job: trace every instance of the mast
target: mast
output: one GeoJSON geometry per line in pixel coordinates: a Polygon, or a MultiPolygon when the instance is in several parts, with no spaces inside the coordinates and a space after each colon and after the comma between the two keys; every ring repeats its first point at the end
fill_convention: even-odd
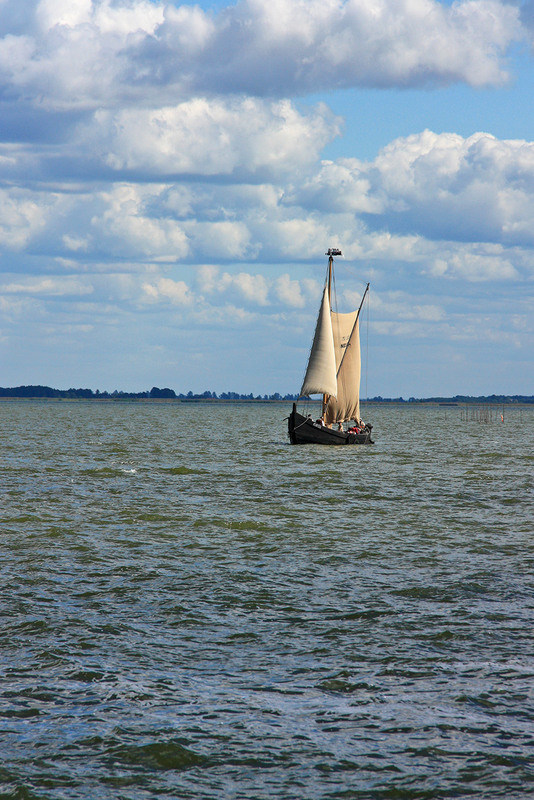
{"type": "MultiPolygon", "coordinates": [[[[329,258],[328,261],[327,278],[328,298],[331,311],[332,286],[333,268],[333,260],[334,256],[343,256],[342,251],[338,248],[329,248],[326,254],[329,258]]],[[[322,409],[321,416],[323,419],[326,412],[327,403],[329,399],[329,395],[323,393],[322,400],[322,409]]]]}

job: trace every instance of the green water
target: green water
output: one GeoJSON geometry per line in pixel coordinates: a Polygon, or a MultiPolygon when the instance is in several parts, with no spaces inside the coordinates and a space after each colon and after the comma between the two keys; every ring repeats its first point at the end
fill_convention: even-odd
{"type": "Polygon", "coordinates": [[[284,406],[5,402],[0,404],[1,645],[0,650],[0,797],[37,800],[185,798],[316,799],[525,798],[533,796],[534,638],[533,628],[534,408],[518,408],[492,410],[490,419],[458,408],[370,406],[363,415],[374,424],[375,447],[292,447],[287,442],[284,406]]]}

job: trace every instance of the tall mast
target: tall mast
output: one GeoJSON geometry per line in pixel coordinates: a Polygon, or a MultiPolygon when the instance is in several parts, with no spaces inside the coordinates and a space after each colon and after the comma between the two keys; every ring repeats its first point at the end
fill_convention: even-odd
{"type": "MultiPolygon", "coordinates": [[[[341,250],[337,248],[329,248],[326,254],[329,258],[328,260],[327,279],[328,297],[331,311],[331,309],[333,266],[333,260],[334,256],[341,256],[343,255],[341,250]]],[[[329,395],[323,394],[322,399],[322,410],[321,417],[324,418],[329,397],[329,395]]]]}

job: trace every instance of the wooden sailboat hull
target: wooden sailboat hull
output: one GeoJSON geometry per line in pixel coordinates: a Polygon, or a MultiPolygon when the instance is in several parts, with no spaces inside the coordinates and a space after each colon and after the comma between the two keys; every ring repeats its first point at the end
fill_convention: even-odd
{"type": "Polygon", "coordinates": [[[350,445],[359,444],[373,444],[371,437],[371,430],[367,429],[361,433],[353,433],[343,432],[322,426],[310,417],[306,417],[296,411],[296,406],[294,403],[292,411],[288,419],[288,434],[292,444],[350,445]]]}

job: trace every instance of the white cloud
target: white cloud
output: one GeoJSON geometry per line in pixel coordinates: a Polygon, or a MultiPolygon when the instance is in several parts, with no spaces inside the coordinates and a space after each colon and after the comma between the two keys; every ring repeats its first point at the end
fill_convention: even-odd
{"type": "Polygon", "coordinates": [[[443,309],[436,305],[420,305],[416,304],[410,309],[409,313],[416,319],[426,322],[437,322],[444,319],[445,313],[443,309]]]}
{"type": "Polygon", "coordinates": [[[288,196],[291,201],[323,211],[328,208],[340,212],[346,207],[364,218],[371,227],[403,235],[416,234],[431,240],[450,239],[534,245],[534,229],[531,223],[534,213],[534,142],[508,140],[502,141],[486,133],[477,133],[467,138],[452,133],[436,134],[429,130],[403,138],[399,138],[383,149],[371,164],[352,159],[342,159],[339,163],[325,162],[314,177],[304,182],[301,190],[293,189],[288,196]]]}
{"type": "Polygon", "coordinates": [[[39,197],[28,191],[16,187],[0,190],[0,247],[4,246],[15,250],[23,248],[35,234],[43,229],[47,220],[47,215],[45,205],[39,202],[39,197]]]}
{"type": "Polygon", "coordinates": [[[485,281],[497,281],[518,280],[519,272],[504,254],[498,255],[487,253],[476,253],[465,249],[461,252],[451,253],[446,257],[436,257],[431,266],[429,272],[436,277],[449,277],[464,279],[474,282],[485,281]]]}
{"type": "Polygon", "coordinates": [[[7,294],[38,295],[62,297],[60,296],[82,295],[91,294],[93,291],[93,286],[83,281],[73,278],[44,278],[36,280],[30,279],[17,283],[0,284],[0,292],[7,294]]]}
{"type": "Polygon", "coordinates": [[[210,302],[226,293],[235,292],[252,305],[268,306],[280,304],[294,308],[303,308],[311,297],[315,301],[319,294],[319,287],[316,281],[308,278],[300,281],[292,279],[287,273],[280,276],[270,278],[265,275],[240,272],[233,274],[210,265],[202,265],[197,272],[197,283],[203,294],[210,297],[210,302]]]}
{"type": "Polygon", "coordinates": [[[404,292],[373,292],[372,304],[373,308],[373,314],[376,314],[380,320],[389,317],[397,321],[414,321],[427,323],[430,322],[440,322],[446,319],[446,312],[444,308],[436,303],[430,303],[426,302],[414,303],[413,298],[404,292]]]}
{"type": "MultiPolygon", "coordinates": [[[[228,295],[234,295],[254,306],[265,306],[269,304],[268,296],[270,283],[263,275],[240,272],[232,274],[206,265],[198,270],[196,281],[200,294],[196,301],[199,308],[206,305],[206,296],[210,296],[210,307],[221,306],[226,306],[228,295]],[[226,298],[222,299],[224,294],[226,298]]],[[[146,281],[141,285],[146,300],[154,301],[169,300],[174,304],[183,306],[190,305],[193,301],[193,295],[188,285],[183,281],[160,277],[154,281],[146,281]]]]}
{"type": "Polygon", "coordinates": [[[264,306],[269,304],[268,296],[271,282],[264,276],[260,274],[252,274],[241,271],[236,274],[221,271],[218,267],[204,265],[198,269],[197,282],[204,295],[219,296],[230,291],[236,292],[244,299],[254,305],[264,306]]]}
{"type": "MultiPolygon", "coordinates": [[[[254,324],[257,320],[256,313],[250,311],[242,307],[229,303],[211,306],[204,306],[194,310],[192,317],[197,325],[203,327],[207,325],[211,330],[214,326],[228,329],[235,334],[237,328],[244,328],[254,324]]],[[[228,353],[225,349],[223,359],[228,357],[228,353]]],[[[239,330],[238,335],[242,335],[239,330]]]]}
{"type": "Polygon", "coordinates": [[[124,109],[116,113],[97,111],[93,124],[83,134],[89,144],[95,140],[99,149],[106,143],[106,163],[114,169],[140,170],[163,175],[186,173],[201,175],[228,175],[238,171],[253,174],[259,171],[281,174],[299,169],[315,161],[324,145],[339,133],[339,123],[323,104],[304,116],[289,101],[267,102],[251,98],[210,99],[196,98],[176,106],[153,109],[124,109]]]}
{"type": "MultiPolygon", "coordinates": [[[[46,0],[28,4],[24,30],[20,23],[0,39],[0,80],[24,97],[33,96],[34,103],[45,108],[110,108],[118,102],[143,103],[149,93],[155,107],[163,107],[193,96],[221,93],[279,97],[353,86],[429,86],[464,82],[473,86],[498,85],[507,79],[502,60],[511,44],[525,36],[517,5],[497,0],[461,0],[449,6],[434,0],[382,0],[379,4],[361,0],[244,0],[214,16],[192,6],[172,6],[145,0],[71,0],[46,0]]],[[[15,19],[18,0],[4,0],[6,20],[15,19]]]]}
{"type": "Polygon", "coordinates": [[[71,28],[81,25],[90,23],[92,14],[92,4],[91,0],[70,0],[67,5],[61,0],[40,0],[37,6],[36,13],[36,17],[43,29],[47,31],[57,26],[67,26],[71,28]]]}
{"type": "Polygon", "coordinates": [[[184,231],[186,232],[196,257],[201,257],[242,260],[246,258],[254,258],[257,248],[251,246],[250,233],[245,221],[225,221],[201,222],[190,220],[182,223],[184,231]]]}
{"type": "Polygon", "coordinates": [[[446,84],[461,80],[475,86],[500,83],[507,78],[499,59],[514,39],[522,35],[517,9],[509,4],[490,0],[473,0],[455,3],[451,7],[432,0],[384,0],[380,3],[370,3],[366,0],[306,0],[244,0],[220,14],[211,29],[187,52],[187,62],[176,57],[177,47],[171,44],[183,35],[183,20],[167,19],[164,27],[164,40],[169,49],[168,59],[181,67],[181,73],[190,69],[190,81],[197,90],[244,91],[253,94],[299,93],[338,87],[446,84]]]}
{"type": "Polygon", "coordinates": [[[218,283],[218,277],[220,273],[219,267],[212,265],[201,265],[196,269],[197,277],[197,283],[203,293],[210,294],[217,291],[218,283]]]}
{"type": "Polygon", "coordinates": [[[251,302],[260,305],[268,305],[268,284],[266,278],[262,275],[253,275],[241,272],[234,279],[234,284],[245,299],[251,302]]]}
{"type": "Polygon", "coordinates": [[[186,235],[180,225],[175,220],[148,216],[146,210],[151,200],[159,195],[161,188],[143,187],[130,184],[121,184],[113,187],[111,192],[102,194],[101,200],[105,203],[105,210],[91,218],[91,224],[99,240],[100,247],[104,244],[113,254],[144,256],[154,259],[167,259],[172,260],[185,256],[189,249],[186,235]]]}
{"type": "Polygon", "coordinates": [[[183,4],[175,8],[171,5],[166,5],[164,9],[164,24],[158,29],[158,35],[166,48],[174,48],[177,54],[193,56],[201,52],[208,47],[216,32],[216,25],[212,18],[197,6],[183,4]]]}
{"type": "Polygon", "coordinates": [[[287,273],[276,280],[275,290],[279,300],[290,307],[301,308],[305,306],[305,301],[301,292],[301,288],[299,282],[291,279],[289,275],[287,273]]]}
{"type": "Polygon", "coordinates": [[[68,250],[75,251],[83,251],[87,250],[89,246],[89,242],[88,238],[81,238],[76,236],[72,236],[68,234],[64,234],[62,238],[63,242],[68,250]]]}
{"type": "MultiPolygon", "coordinates": [[[[140,76],[131,73],[132,65],[127,50],[152,37],[164,18],[163,4],[137,0],[112,3],[108,0],[42,0],[38,3],[28,4],[26,19],[27,31],[7,36],[0,40],[0,78],[24,96],[33,95],[35,105],[47,109],[94,108],[106,104],[122,94],[131,95],[140,76]]],[[[16,2],[7,0],[7,13],[16,2]]]]}
{"type": "Polygon", "coordinates": [[[105,191],[66,192],[39,187],[34,191],[9,185],[0,190],[0,252],[23,250],[31,242],[33,253],[76,260],[121,259],[123,271],[137,270],[136,264],[189,261],[216,264],[221,261],[274,263],[306,260],[333,244],[341,246],[347,259],[377,262],[401,262],[417,265],[429,275],[482,280],[516,279],[533,271],[533,264],[524,255],[534,243],[534,143],[520,140],[500,140],[481,132],[468,137],[427,131],[393,141],[370,163],[352,159],[324,162],[313,172],[309,164],[302,174],[295,172],[275,183],[224,185],[217,183],[114,183],[105,191]],[[473,257],[455,256],[453,245],[472,246],[473,257]],[[497,254],[487,249],[494,245],[505,249],[497,254]],[[337,185],[343,202],[335,203],[337,185]]]}
{"type": "Polygon", "coordinates": [[[187,306],[193,302],[193,297],[190,292],[190,290],[186,283],[182,281],[176,281],[169,278],[160,278],[154,283],[145,282],[142,287],[147,299],[152,301],[167,300],[176,305],[187,306]]]}
{"type": "Polygon", "coordinates": [[[18,35],[6,34],[0,41],[0,76],[4,75],[8,82],[16,79],[16,76],[21,74],[27,67],[28,62],[30,62],[35,52],[35,42],[30,36],[24,35],[18,35]]]}
{"type": "Polygon", "coordinates": [[[349,159],[343,158],[335,162],[331,161],[322,162],[321,168],[313,175],[306,179],[296,193],[294,187],[288,191],[284,199],[287,204],[297,202],[325,211],[343,212],[350,211],[357,213],[365,212],[372,213],[381,211],[381,202],[379,198],[373,197],[371,179],[368,174],[369,166],[357,159],[349,159]]]}
{"type": "Polygon", "coordinates": [[[257,239],[263,243],[262,254],[267,258],[282,258],[286,260],[297,260],[307,259],[310,253],[322,253],[326,242],[331,242],[332,234],[327,221],[302,209],[292,208],[283,212],[264,215],[260,218],[255,214],[249,224],[257,239]]]}

